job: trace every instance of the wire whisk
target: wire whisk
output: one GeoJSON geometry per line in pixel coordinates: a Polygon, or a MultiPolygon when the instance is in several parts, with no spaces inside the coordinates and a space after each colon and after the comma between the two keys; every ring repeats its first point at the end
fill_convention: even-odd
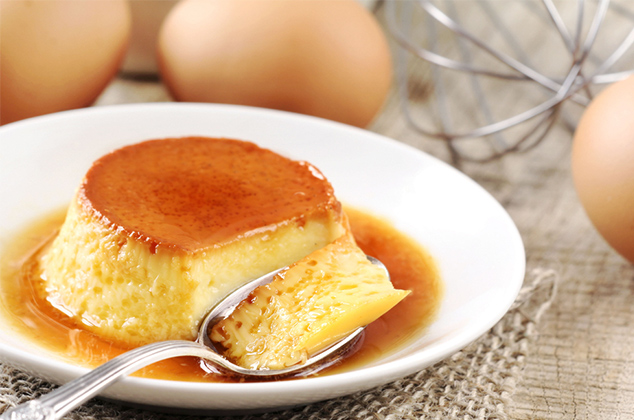
{"type": "Polygon", "coordinates": [[[634,2],[602,0],[517,0],[503,1],[481,0],[386,0],[383,5],[388,30],[398,46],[395,56],[399,96],[404,116],[410,126],[425,136],[446,141],[453,160],[486,161],[498,158],[508,153],[529,150],[543,140],[557,121],[563,121],[570,130],[574,130],[577,114],[584,109],[601,87],[634,74],[634,2]],[[563,103],[575,103],[577,110],[563,110],[563,103]],[[421,73],[429,76],[419,81],[421,73]]]}

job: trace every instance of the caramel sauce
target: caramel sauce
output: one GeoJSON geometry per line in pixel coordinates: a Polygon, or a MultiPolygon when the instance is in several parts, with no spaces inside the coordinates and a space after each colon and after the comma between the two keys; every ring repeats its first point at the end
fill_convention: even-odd
{"type": "MultiPolygon", "coordinates": [[[[387,267],[396,288],[411,290],[411,294],[394,308],[367,327],[363,341],[356,350],[339,364],[319,373],[323,375],[352,369],[399,349],[430,324],[439,305],[442,294],[442,284],[433,260],[419,245],[387,223],[364,212],[352,209],[346,209],[353,233],[360,247],[368,254],[380,259],[387,267]]],[[[35,254],[40,247],[54,236],[64,220],[65,211],[60,211],[35,224],[19,234],[8,247],[5,255],[0,256],[0,298],[4,318],[26,339],[53,353],[56,357],[71,363],[91,367],[97,366],[129,349],[109,342],[75,324],[72,320],[53,308],[34,291],[34,286],[38,280],[35,254]]],[[[181,357],[156,363],[136,372],[134,376],[171,380],[194,381],[235,382],[234,378],[205,372],[200,367],[197,358],[181,357]]]]}
{"type": "Polygon", "coordinates": [[[146,141],[116,150],[98,159],[88,171],[78,191],[78,197],[85,210],[95,212],[107,225],[122,229],[135,238],[149,243],[152,249],[161,246],[188,251],[203,249],[263,228],[294,220],[301,222],[305,217],[341,207],[333,195],[332,186],[318,170],[307,162],[294,161],[246,141],[199,137],[189,137],[146,141]]]}

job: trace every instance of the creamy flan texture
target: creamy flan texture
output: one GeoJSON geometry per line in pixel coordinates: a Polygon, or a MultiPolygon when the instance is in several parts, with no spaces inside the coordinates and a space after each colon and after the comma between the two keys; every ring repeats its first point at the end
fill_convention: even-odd
{"type": "Polygon", "coordinates": [[[347,221],[328,181],[316,168],[305,162],[291,160],[251,143],[237,140],[190,137],[148,141],[119,149],[98,159],[84,177],[58,235],[40,257],[42,292],[51,304],[100,336],[132,346],[168,339],[193,339],[204,314],[230,291],[250,280],[298,260],[330,243],[348,230],[347,221]]]}
{"type": "Polygon", "coordinates": [[[357,328],[373,322],[407,296],[409,292],[394,288],[385,269],[371,263],[357,246],[350,235],[344,235],[325,247],[316,251],[278,273],[272,282],[254,290],[248,298],[239,304],[233,313],[212,328],[210,338],[222,348],[226,357],[240,366],[251,369],[280,369],[302,363],[311,355],[332,344],[357,328]]]}

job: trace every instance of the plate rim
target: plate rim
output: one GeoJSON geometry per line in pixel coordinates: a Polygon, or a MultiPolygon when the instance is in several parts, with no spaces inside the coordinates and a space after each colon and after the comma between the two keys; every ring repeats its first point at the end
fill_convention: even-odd
{"type": "MultiPolygon", "coordinates": [[[[86,113],[95,115],[129,111],[140,112],[153,112],[153,110],[174,108],[179,110],[198,109],[210,112],[251,113],[262,115],[269,115],[282,119],[292,119],[307,121],[312,124],[327,125],[336,130],[350,130],[371,137],[376,141],[389,143],[394,147],[400,148],[441,166],[446,170],[452,171],[491,200],[498,208],[504,216],[504,222],[515,243],[508,245],[516,248],[515,272],[509,280],[514,282],[514,290],[508,294],[507,299],[489,319],[480,321],[472,331],[457,334],[432,347],[433,353],[431,358],[425,353],[426,362],[421,362],[419,353],[412,354],[381,364],[327,376],[269,383],[264,387],[259,383],[217,383],[177,381],[132,377],[126,377],[119,383],[133,387],[141,387],[152,390],[173,390],[176,384],[180,392],[211,392],[222,395],[235,393],[238,389],[242,392],[257,393],[261,392],[265,394],[295,391],[299,388],[306,390],[329,385],[336,379],[338,387],[350,386],[371,377],[379,376],[394,379],[425,368],[447,357],[463,348],[484,334],[498,322],[508,311],[520,290],[524,279],[526,266],[526,254],[520,233],[508,212],[492,195],[470,177],[443,161],[417,148],[378,133],[319,118],[282,111],[236,105],[161,102],[157,103],[128,104],[99,106],[50,114],[19,121],[0,127],[0,147],[6,132],[16,130],[36,124],[44,125],[51,121],[62,119],[82,118],[86,113]]],[[[47,358],[40,363],[58,370],[63,370],[71,377],[76,377],[89,371],[90,369],[73,365],[57,359],[47,358]]],[[[10,354],[17,360],[25,361],[30,358],[18,349],[0,340],[0,353],[4,359],[5,354],[10,354]]],[[[44,356],[30,355],[38,360],[44,356]]]]}

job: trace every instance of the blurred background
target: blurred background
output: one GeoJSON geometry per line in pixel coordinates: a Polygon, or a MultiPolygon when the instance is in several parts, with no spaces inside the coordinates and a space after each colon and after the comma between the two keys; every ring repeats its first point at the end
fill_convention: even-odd
{"type": "Polygon", "coordinates": [[[232,103],[273,108],[315,115],[367,128],[386,107],[388,100],[397,101],[399,116],[422,137],[440,140],[455,165],[461,160],[484,161],[512,151],[525,150],[540,142],[554,124],[563,123],[572,131],[586,105],[606,85],[625,78],[632,70],[634,11],[630,0],[528,0],[392,1],[378,0],[316,1],[234,1],[116,0],[91,2],[2,0],[2,49],[0,122],[5,123],[41,114],[92,105],[104,105],[124,102],[177,101],[232,103]]]}

